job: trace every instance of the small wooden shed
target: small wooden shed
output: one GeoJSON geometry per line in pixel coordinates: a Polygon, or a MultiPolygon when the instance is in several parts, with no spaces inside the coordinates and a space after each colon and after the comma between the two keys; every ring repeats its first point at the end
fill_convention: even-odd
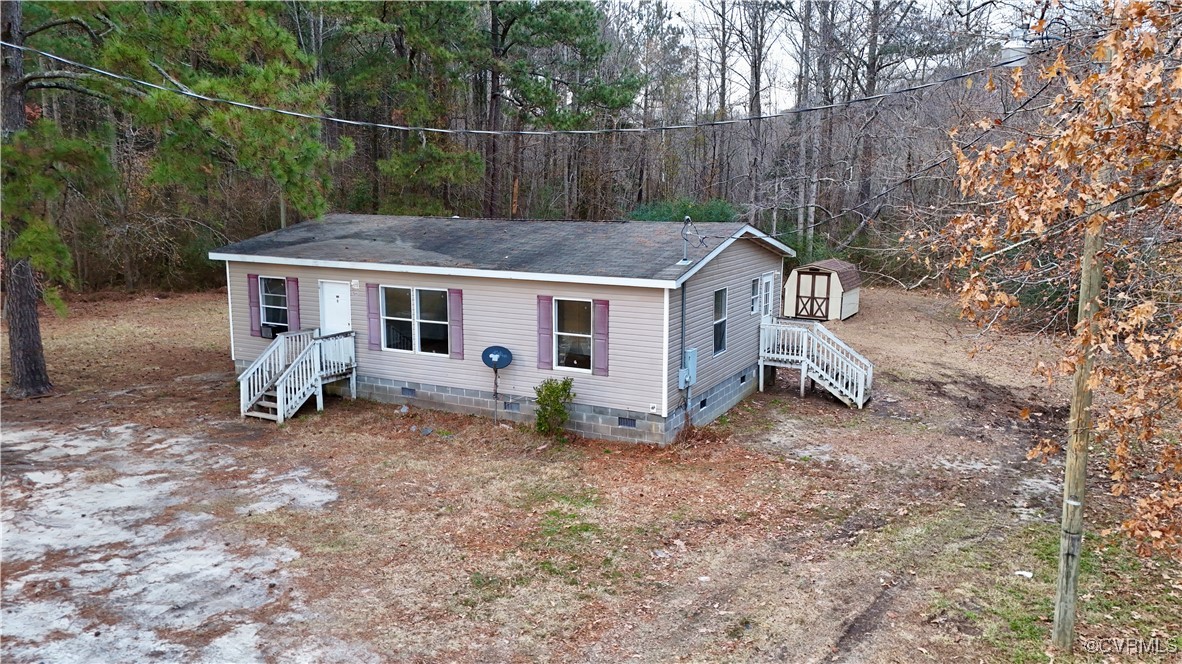
{"type": "Polygon", "coordinates": [[[835,259],[829,259],[794,268],[785,280],[783,299],[785,317],[826,321],[847,319],[858,312],[861,282],[859,271],[854,264],[835,259]]]}

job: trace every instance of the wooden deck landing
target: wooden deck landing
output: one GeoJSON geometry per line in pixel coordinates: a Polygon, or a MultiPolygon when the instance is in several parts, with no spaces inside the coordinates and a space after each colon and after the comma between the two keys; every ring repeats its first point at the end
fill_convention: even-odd
{"type": "Polygon", "coordinates": [[[763,370],[766,365],[800,369],[802,396],[808,380],[822,386],[849,406],[861,408],[869,401],[873,378],[873,364],[835,336],[819,322],[791,319],[778,319],[773,322],[762,324],[760,333],[759,386],[763,389],[763,370]]]}

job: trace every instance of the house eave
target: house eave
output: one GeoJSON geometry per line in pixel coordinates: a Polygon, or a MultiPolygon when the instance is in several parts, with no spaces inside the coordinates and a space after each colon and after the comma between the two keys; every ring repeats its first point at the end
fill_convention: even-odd
{"type": "Polygon", "coordinates": [[[523,272],[469,268],[405,265],[299,258],[211,252],[208,256],[210,260],[305,267],[313,267],[398,273],[548,282],[664,289],[678,287],[678,281],[666,279],[653,279],[546,273],[523,272]]]}

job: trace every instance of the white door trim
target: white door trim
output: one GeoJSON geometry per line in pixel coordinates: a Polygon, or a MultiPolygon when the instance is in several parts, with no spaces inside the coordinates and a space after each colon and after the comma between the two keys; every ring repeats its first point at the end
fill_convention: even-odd
{"type": "Polygon", "coordinates": [[[770,271],[760,276],[759,304],[762,323],[770,323],[779,315],[775,308],[775,278],[776,272],[770,271]]]}

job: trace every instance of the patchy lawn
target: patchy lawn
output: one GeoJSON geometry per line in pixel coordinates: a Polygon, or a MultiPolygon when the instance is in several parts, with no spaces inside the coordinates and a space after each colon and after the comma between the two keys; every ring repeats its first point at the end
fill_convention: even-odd
{"type": "MultiPolygon", "coordinates": [[[[392,660],[502,661],[741,660],[836,661],[1045,661],[1057,550],[1060,464],[1024,460],[1032,436],[1062,434],[1066,399],[1029,373],[1034,362],[1055,352],[1047,340],[1005,337],[969,356],[975,341],[938,296],[867,288],[861,314],[831,329],[877,363],[874,400],[859,412],[815,392],[801,400],[792,373],[683,445],[662,449],[583,440],[557,445],[529,431],[477,418],[333,399],[323,414],[310,409],[286,425],[238,420],[222,293],[75,302],[67,319],[45,319],[46,345],[58,395],[4,406],[3,656],[14,661],[118,659],[371,661],[392,660]]],[[[1081,592],[1080,661],[1099,639],[1134,638],[1182,649],[1182,573],[1161,561],[1136,559],[1116,540],[1091,536],[1081,592]]],[[[1113,507],[1097,479],[1088,519],[1097,529],[1112,524],[1113,507]]]]}

